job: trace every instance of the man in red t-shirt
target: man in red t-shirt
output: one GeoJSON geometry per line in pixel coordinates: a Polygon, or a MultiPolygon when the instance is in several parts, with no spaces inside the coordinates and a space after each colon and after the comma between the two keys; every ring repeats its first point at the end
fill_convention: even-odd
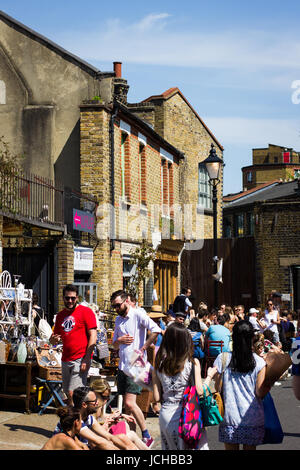
{"type": "Polygon", "coordinates": [[[57,314],[55,322],[54,331],[50,339],[51,344],[63,343],[62,364],[62,375],[63,389],[68,398],[69,404],[72,404],[72,395],[75,388],[86,385],[88,372],[90,367],[92,354],[96,343],[97,333],[97,326],[95,314],[90,308],[78,304],[78,287],[70,284],[63,289],[63,295],[65,308],[57,314]]]}

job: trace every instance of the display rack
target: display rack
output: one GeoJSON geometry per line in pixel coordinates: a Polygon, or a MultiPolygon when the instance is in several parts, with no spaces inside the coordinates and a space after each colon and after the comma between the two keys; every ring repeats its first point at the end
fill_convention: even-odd
{"type": "Polygon", "coordinates": [[[3,271],[0,277],[0,329],[5,339],[9,330],[13,328],[13,337],[18,338],[20,334],[20,328],[27,327],[27,332],[29,337],[33,325],[32,310],[32,289],[26,289],[23,284],[18,282],[20,276],[14,275],[14,288],[12,285],[11,276],[8,271],[3,271]]]}

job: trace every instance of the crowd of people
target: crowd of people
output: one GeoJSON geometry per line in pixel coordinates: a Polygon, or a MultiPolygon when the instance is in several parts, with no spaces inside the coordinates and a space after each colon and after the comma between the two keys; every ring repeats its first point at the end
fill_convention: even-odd
{"type": "MultiPolygon", "coordinates": [[[[246,311],[243,305],[231,306],[223,304],[219,309],[209,309],[203,301],[195,308],[190,287],[184,289],[165,313],[159,305],[154,305],[149,313],[138,306],[134,297],[123,290],[115,291],[111,297],[111,307],[117,312],[112,343],[119,356],[117,379],[118,394],[123,396],[124,413],[119,410],[106,414],[105,405],[111,393],[109,384],[103,379],[96,379],[87,386],[87,374],[96,340],[96,325],[95,318],[90,309],[78,304],[78,292],[76,286],[68,285],[63,291],[65,307],[57,316],[51,340],[53,344],[61,341],[63,345],[62,369],[64,390],[68,399],[67,407],[59,411],[60,420],[53,436],[45,445],[43,449],[68,448],[83,450],[93,449],[116,450],[149,450],[155,441],[148,431],[145,417],[137,402],[137,397],[142,391],[142,387],[126,370],[135,353],[146,363],[149,358],[149,350],[153,352],[152,389],[152,410],[159,418],[161,450],[182,450],[186,448],[178,433],[183,394],[189,382],[192,368],[195,374],[195,384],[199,396],[203,396],[203,384],[211,385],[222,393],[225,411],[223,420],[219,427],[219,439],[228,450],[238,449],[241,444],[245,450],[254,449],[264,441],[264,423],[263,398],[270,390],[278,378],[274,376],[272,381],[266,381],[266,355],[271,351],[279,354],[290,353],[298,329],[295,314],[282,308],[280,304],[280,294],[275,292],[270,295],[263,310],[253,307],[246,311]],[[138,426],[141,433],[136,432],[138,426]]],[[[196,449],[209,450],[207,435],[204,429],[196,449]]]]}

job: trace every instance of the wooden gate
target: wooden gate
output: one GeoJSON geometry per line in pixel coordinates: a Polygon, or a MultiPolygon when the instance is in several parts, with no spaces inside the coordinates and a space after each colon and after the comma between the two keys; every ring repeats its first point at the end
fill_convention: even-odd
{"type": "MultiPolygon", "coordinates": [[[[218,239],[218,257],[223,259],[223,271],[222,273],[223,283],[218,282],[218,294],[219,304],[225,303],[231,306],[239,304],[245,305],[246,309],[257,306],[256,277],[255,262],[255,242],[253,237],[244,237],[246,238],[218,239]]],[[[181,286],[190,286],[192,289],[193,303],[196,309],[201,301],[204,301],[210,309],[214,304],[214,280],[212,276],[214,274],[213,249],[213,239],[208,239],[204,241],[204,245],[201,250],[189,251],[185,250],[182,255],[181,262],[181,286]]]]}

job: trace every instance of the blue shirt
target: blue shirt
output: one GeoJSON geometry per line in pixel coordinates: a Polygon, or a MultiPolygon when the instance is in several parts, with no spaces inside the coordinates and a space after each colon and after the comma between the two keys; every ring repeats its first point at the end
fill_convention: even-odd
{"type": "MultiPolygon", "coordinates": [[[[229,347],[230,337],[231,339],[231,334],[228,328],[227,328],[222,325],[211,325],[205,334],[206,338],[211,341],[223,341],[222,353],[223,352],[228,352],[230,351],[229,347]]],[[[216,356],[221,353],[221,347],[211,346],[209,351],[211,356],[216,356]]]]}

